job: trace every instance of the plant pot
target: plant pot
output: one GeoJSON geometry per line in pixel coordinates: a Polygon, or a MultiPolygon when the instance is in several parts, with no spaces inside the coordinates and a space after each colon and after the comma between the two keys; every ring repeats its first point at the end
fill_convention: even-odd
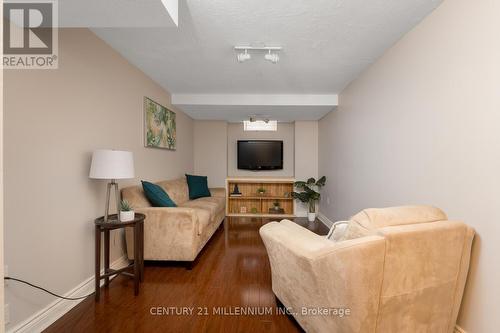
{"type": "Polygon", "coordinates": [[[120,211],[120,221],[123,222],[128,222],[134,220],[135,216],[135,212],[133,211],[120,211]]]}
{"type": "Polygon", "coordinates": [[[316,213],[308,213],[308,221],[310,222],[314,222],[316,218],[316,213]]]}

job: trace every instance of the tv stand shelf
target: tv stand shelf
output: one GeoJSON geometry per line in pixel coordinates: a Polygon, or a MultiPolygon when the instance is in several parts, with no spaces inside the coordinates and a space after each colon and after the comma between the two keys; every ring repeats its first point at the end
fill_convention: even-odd
{"type": "Polygon", "coordinates": [[[294,179],[290,178],[272,178],[243,177],[239,178],[226,178],[226,215],[236,217],[261,217],[278,218],[295,217],[294,212],[294,200],[291,195],[293,189],[294,179]],[[235,191],[235,186],[237,186],[241,195],[231,195],[235,191]],[[259,189],[265,189],[265,194],[259,194],[259,189]]]}

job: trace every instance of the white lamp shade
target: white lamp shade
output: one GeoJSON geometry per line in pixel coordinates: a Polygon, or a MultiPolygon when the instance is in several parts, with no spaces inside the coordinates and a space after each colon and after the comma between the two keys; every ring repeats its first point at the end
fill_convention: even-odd
{"type": "Polygon", "coordinates": [[[133,153],[128,151],[108,150],[97,150],[93,152],[89,177],[95,179],[127,179],[134,178],[134,172],[133,153]]]}

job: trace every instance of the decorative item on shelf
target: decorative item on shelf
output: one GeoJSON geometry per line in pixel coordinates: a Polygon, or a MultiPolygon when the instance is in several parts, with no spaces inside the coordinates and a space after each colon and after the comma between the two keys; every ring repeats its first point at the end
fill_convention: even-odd
{"type": "Polygon", "coordinates": [[[265,195],[266,191],[266,189],[262,187],[259,187],[257,190],[257,194],[262,196],[265,195]]]}
{"type": "Polygon", "coordinates": [[[240,209],[240,213],[244,214],[247,213],[247,207],[243,206],[241,206],[240,209]]]}
{"type": "Polygon", "coordinates": [[[291,196],[290,191],[289,193],[288,191],[284,193],[284,197],[286,198],[290,198],[290,194],[291,196]]]}
{"type": "Polygon", "coordinates": [[[172,111],[148,98],[144,97],[144,115],[145,128],[144,132],[145,138],[145,146],[147,147],[162,148],[172,150],[176,150],[176,114],[172,111]]]}
{"type": "Polygon", "coordinates": [[[304,203],[309,204],[308,216],[308,220],[311,222],[315,221],[316,217],[316,203],[320,198],[320,194],[318,191],[325,185],[326,181],[326,177],[324,176],[317,180],[317,182],[314,178],[310,178],[306,181],[298,181],[293,184],[298,189],[303,191],[299,192],[292,192],[292,197],[299,200],[304,203]]]}
{"type": "Polygon", "coordinates": [[[91,166],[89,174],[89,178],[94,179],[106,179],[111,181],[107,185],[107,189],[105,209],[104,222],[108,222],[110,197],[111,187],[114,187],[117,213],[120,211],[120,197],[118,189],[117,179],[129,179],[134,178],[134,169],[133,156],[132,152],[127,151],[109,150],[97,150],[93,152],[91,166]]]}
{"type": "Polygon", "coordinates": [[[251,209],[251,213],[253,214],[257,214],[258,212],[257,208],[256,207],[252,207],[251,209]]]}
{"type": "Polygon", "coordinates": [[[275,201],[274,203],[273,201],[273,207],[269,208],[269,213],[272,214],[284,214],[284,209],[280,207],[280,205],[279,201],[275,201]]]}
{"type": "Polygon", "coordinates": [[[239,191],[238,184],[235,184],[233,190],[230,194],[230,196],[237,197],[242,196],[242,193],[239,191]]]}
{"type": "Polygon", "coordinates": [[[120,204],[120,221],[123,222],[128,222],[134,220],[135,216],[135,212],[134,212],[132,207],[127,200],[122,200],[120,204]]]}

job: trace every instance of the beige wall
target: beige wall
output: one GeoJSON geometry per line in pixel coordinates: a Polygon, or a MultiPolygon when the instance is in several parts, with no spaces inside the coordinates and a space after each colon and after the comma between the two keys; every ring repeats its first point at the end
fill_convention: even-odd
{"type": "Polygon", "coordinates": [[[246,176],[259,177],[263,176],[292,177],[294,176],[294,123],[278,123],[278,127],[277,131],[249,131],[245,132],[243,129],[243,123],[229,123],[228,126],[227,148],[228,154],[228,176],[246,176]],[[248,140],[250,139],[267,140],[283,140],[283,170],[265,171],[253,172],[255,171],[241,170],[237,170],[237,140],[248,140]]]}
{"type": "Polygon", "coordinates": [[[475,228],[477,233],[473,250],[472,264],[464,300],[459,318],[459,325],[468,332],[495,332],[499,329],[500,287],[498,280],[500,273],[500,213],[498,206],[500,195],[500,38],[500,1],[446,0],[441,6],[409,33],[346,89],[341,93],[339,109],[323,118],[319,126],[319,173],[330,177],[326,191],[332,204],[323,201],[320,210],[331,219],[343,219],[364,208],[416,203],[436,205],[444,209],[451,219],[463,220],[475,228]]]}
{"type": "Polygon", "coordinates": [[[194,123],[194,170],[195,174],[208,176],[208,181],[209,187],[225,187],[225,181],[227,174],[227,121],[210,121],[196,120],[194,123]]]}
{"type": "MultiPolygon", "coordinates": [[[[147,96],[170,107],[170,95],[123,58],[87,29],[62,29],[59,33],[59,70],[18,70],[5,72],[4,108],[5,112],[5,260],[11,275],[38,284],[56,292],[66,293],[94,274],[94,238],[93,219],[104,212],[105,182],[88,179],[91,152],[101,147],[134,151],[136,180],[120,181],[121,186],[139,183],[140,179],[156,180],[180,177],[186,172],[193,172],[193,120],[177,110],[177,151],[143,148],[143,97],[147,96]]],[[[6,289],[6,295],[11,311],[11,327],[43,308],[55,299],[32,289],[12,283],[6,289]]],[[[112,236],[112,261],[121,256],[123,246],[120,233],[112,236]]]]}
{"type": "MultiPolygon", "coordinates": [[[[295,121],[295,128],[294,140],[295,144],[295,178],[298,180],[305,180],[311,177],[318,178],[318,121],[295,121]]],[[[307,216],[308,206],[297,200],[296,201],[296,215],[301,216],[307,216]]]]}

